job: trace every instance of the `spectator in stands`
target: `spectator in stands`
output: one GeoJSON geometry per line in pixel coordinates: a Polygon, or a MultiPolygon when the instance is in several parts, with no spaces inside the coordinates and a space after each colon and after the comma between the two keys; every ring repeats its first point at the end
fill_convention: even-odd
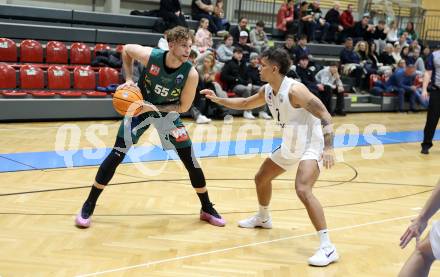
{"type": "MultiPolygon", "coordinates": [[[[239,46],[234,49],[233,57],[230,61],[226,62],[221,72],[221,79],[224,84],[227,90],[231,90],[235,93],[241,97],[247,97],[251,96],[252,92],[252,85],[248,81],[246,63],[242,60],[243,56],[243,51],[239,46]]],[[[253,115],[251,110],[243,112],[243,117],[247,119],[256,119],[253,115]]]]}
{"type": "Polygon", "coordinates": [[[340,60],[342,67],[342,71],[344,75],[354,77],[354,85],[352,89],[355,93],[359,92],[361,87],[363,71],[362,67],[360,64],[360,58],[358,54],[354,51],[353,46],[353,39],[349,37],[345,41],[345,45],[344,49],[340,53],[340,60]]]}
{"type": "Polygon", "coordinates": [[[287,32],[287,34],[293,35],[296,33],[294,19],[294,0],[288,0],[287,3],[282,3],[278,11],[277,16],[276,28],[279,30],[283,32],[287,32]]]}
{"type": "Polygon", "coordinates": [[[168,51],[169,49],[167,38],[167,35],[168,31],[167,29],[164,33],[163,37],[162,37],[159,39],[157,47],[163,50],[168,51]]]}
{"type": "Polygon", "coordinates": [[[360,21],[356,22],[353,28],[353,39],[354,43],[356,43],[361,40],[368,41],[372,40],[375,27],[374,26],[369,24],[370,17],[369,14],[364,14],[364,15],[360,21]]]}
{"type": "Polygon", "coordinates": [[[393,56],[395,60],[395,63],[398,64],[402,59],[400,55],[401,50],[401,46],[400,46],[399,42],[395,42],[394,47],[393,56]]]}
{"type": "Polygon", "coordinates": [[[296,67],[296,72],[299,77],[300,77],[301,81],[311,92],[317,96],[319,96],[319,91],[318,84],[316,81],[315,76],[316,72],[313,71],[314,67],[309,67],[309,59],[307,55],[304,55],[299,57],[299,62],[296,67]]]}
{"type": "Polygon", "coordinates": [[[226,34],[224,37],[224,43],[220,45],[217,49],[216,54],[217,54],[217,58],[220,62],[224,63],[232,59],[233,55],[233,49],[232,45],[233,43],[233,39],[231,35],[230,34],[226,34]]]}
{"type": "MultiPolygon", "coordinates": [[[[383,91],[390,92],[397,92],[399,99],[399,104],[398,111],[403,113],[404,105],[405,95],[409,95],[410,105],[410,110],[415,112],[415,104],[418,99],[422,100],[420,94],[417,93],[417,88],[414,84],[415,78],[416,77],[414,64],[410,64],[404,69],[399,69],[394,72],[390,77],[383,88],[375,87],[371,92],[377,95],[382,95],[383,91]]],[[[422,105],[426,105],[426,102],[421,102],[422,105]]]]}
{"type": "Polygon", "coordinates": [[[351,37],[352,35],[353,28],[355,23],[354,24],[354,19],[352,14],[353,6],[352,4],[348,4],[347,9],[348,10],[343,11],[343,12],[340,17],[340,22],[343,28],[343,30],[341,33],[341,40],[344,41],[347,37],[351,37]]]}
{"type": "Polygon", "coordinates": [[[198,55],[196,51],[195,50],[191,50],[190,53],[189,57],[188,59],[190,63],[194,66],[196,65],[196,60],[198,55]]]}
{"type": "Polygon", "coordinates": [[[406,67],[406,61],[403,59],[402,59],[398,61],[397,64],[396,70],[401,69],[405,69],[406,67]]]}
{"type": "Polygon", "coordinates": [[[382,52],[384,47],[385,47],[388,29],[387,31],[386,27],[385,22],[384,20],[380,20],[378,23],[378,24],[375,29],[373,36],[374,41],[378,49],[377,54],[381,53],[382,52]]]}
{"type": "Polygon", "coordinates": [[[329,24],[329,28],[327,37],[323,39],[325,40],[332,43],[333,42],[337,42],[337,33],[342,31],[343,27],[340,22],[340,11],[339,13],[340,8],[340,4],[339,2],[335,2],[333,8],[329,10],[328,11],[325,16],[325,21],[329,24]]]}
{"type": "Polygon", "coordinates": [[[408,35],[407,36],[411,41],[419,39],[418,38],[418,36],[416,32],[415,31],[414,27],[414,23],[410,21],[411,22],[407,22],[406,28],[400,30],[399,35],[402,35],[405,31],[408,35]]]}
{"type": "Polygon", "coordinates": [[[423,50],[422,54],[422,58],[426,63],[427,58],[429,57],[431,53],[431,50],[428,44],[423,50]]]}
{"type": "Polygon", "coordinates": [[[223,0],[217,0],[215,5],[214,8],[213,15],[220,19],[220,23],[219,30],[217,33],[220,37],[221,36],[225,35],[230,28],[230,24],[226,18],[225,17],[224,9],[223,8],[224,4],[223,0]]]}
{"type": "Polygon", "coordinates": [[[214,6],[211,1],[212,0],[192,0],[191,9],[191,15],[194,20],[199,20],[203,18],[205,18],[209,20],[209,30],[212,34],[223,35],[225,34],[223,32],[218,34],[218,32],[222,30],[223,27],[221,23],[221,18],[219,18],[213,14],[214,10],[214,6]]]}
{"type": "Polygon", "coordinates": [[[263,21],[258,21],[255,28],[251,31],[249,35],[251,44],[256,50],[259,54],[263,51],[268,48],[268,39],[266,34],[264,30],[265,25],[263,21]]]}
{"type": "Polygon", "coordinates": [[[398,38],[397,25],[395,21],[391,21],[389,25],[389,26],[386,39],[387,43],[390,43],[394,45],[394,43],[398,41],[398,38]]]}
{"type": "MultiPolygon", "coordinates": [[[[250,56],[250,60],[249,64],[247,68],[247,76],[249,80],[249,82],[252,86],[252,91],[258,91],[264,83],[261,80],[259,72],[259,65],[258,54],[254,52],[250,56]]],[[[259,111],[258,116],[258,117],[263,119],[270,120],[271,118],[265,110],[269,110],[268,109],[266,105],[266,109],[264,110],[259,111]]]]}
{"type": "Polygon", "coordinates": [[[284,43],[282,48],[288,53],[290,58],[291,58],[292,64],[295,60],[295,50],[296,52],[295,45],[294,36],[292,35],[288,35],[287,34],[285,43],[284,43]]]}
{"type": "Polygon", "coordinates": [[[397,63],[393,55],[393,53],[394,49],[392,44],[391,43],[387,43],[385,46],[384,50],[381,54],[379,59],[381,63],[385,66],[390,66],[394,67],[398,64],[397,63]]]}
{"type": "Polygon", "coordinates": [[[378,51],[377,50],[377,46],[374,42],[370,42],[368,45],[369,55],[369,60],[371,60],[374,69],[375,68],[379,71],[382,66],[382,64],[379,59],[378,51]]]}
{"type": "Polygon", "coordinates": [[[423,75],[425,71],[425,65],[423,60],[421,56],[420,55],[420,50],[418,49],[414,49],[413,53],[413,57],[415,61],[416,73],[419,75],[423,75]]]}
{"type": "MultiPolygon", "coordinates": [[[[203,65],[196,66],[196,69],[199,75],[199,81],[197,91],[198,92],[204,89],[210,89],[215,91],[214,80],[215,82],[215,75],[216,73],[214,69],[215,62],[215,58],[213,54],[208,54],[203,61],[203,65]]],[[[205,124],[211,122],[211,119],[206,116],[208,110],[208,106],[211,104],[209,100],[205,98],[205,96],[199,93],[196,93],[194,101],[194,105],[195,109],[191,109],[191,113],[197,124],[205,124]]]]}
{"type": "Polygon", "coordinates": [[[362,78],[361,85],[364,88],[368,88],[369,81],[368,83],[368,81],[371,75],[371,74],[375,74],[377,71],[377,65],[374,65],[373,61],[370,59],[370,55],[368,45],[366,41],[360,41],[356,44],[355,49],[355,51],[358,55],[360,59],[360,64],[363,70],[363,71],[365,78],[362,78]]]}
{"type": "Polygon", "coordinates": [[[409,45],[411,42],[408,37],[408,33],[407,32],[403,32],[405,33],[402,33],[398,40],[399,45],[402,47],[406,45],[409,45]]]}
{"type": "Polygon", "coordinates": [[[326,107],[329,113],[333,115],[338,115],[345,116],[346,114],[344,110],[344,88],[338,72],[338,62],[332,62],[329,67],[325,67],[316,74],[315,78],[318,84],[318,89],[319,91],[318,96],[323,103],[326,107]],[[332,106],[332,97],[335,93],[337,98],[335,111],[333,111],[332,106]]]}
{"type": "Polygon", "coordinates": [[[254,48],[249,45],[248,41],[249,41],[248,37],[248,33],[246,31],[242,31],[240,32],[240,36],[238,42],[239,43],[235,43],[234,47],[240,47],[242,50],[243,58],[243,62],[245,63],[249,63],[250,53],[257,51],[254,48]]]}
{"type": "Polygon", "coordinates": [[[321,43],[328,43],[325,39],[327,38],[330,25],[325,19],[320,8],[320,4],[318,0],[314,0],[309,6],[309,11],[310,9],[312,13],[314,18],[315,26],[315,30],[313,36],[315,40],[316,38],[316,30],[320,31],[320,35],[318,40],[317,41],[321,43]]]}
{"type": "Polygon", "coordinates": [[[200,21],[199,27],[195,35],[195,45],[200,53],[203,53],[209,49],[213,47],[213,42],[212,35],[208,29],[209,24],[209,20],[205,18],[201,18],[200,21]]]}
{"type": "Polygon", "coordinates": [[[410,52],[412,52],[417,49],[418,49],[420,54],[421,50],[421,46],[419,44],[418,40],[413,40],[410,45],[410,52]]]}
{"type": "Polygon", "coordinates": [[[300,20],[300,30],[301,34],[305,34],[307,38],[307,41],[314,41],[315,39],[314,34],[315,36],[316,23],[314,19],[314,14],[312,10],[313,9],[309,9],[309,3],[305,1],[301,3],[300,20]]]}
{"type": "Polygon", "coordinates": [[[409,46],[407,45],[406,45],[402,47],[400,55],[402,59],[404,59],[407,65],[410,64],[414,64],[415,62],[415,60],[409,50],[409,46]]]}
{"type": "Polygon", "coordinates": [[[294,62],[296,65],[299,61],[299,58],[305,56],[307,56],[309,60],[312,60],[313,58],[310,52],[310,50],[307,46],[307,35],[303,34],[304,35],[301,35],[297,45],[295,48],[295,58],[294,62]]]}
{"type": "MultiPolygon", "coordinates": [[[[230,29],[229,33],[233,36],[234,42],[235,43],[237,43],[239,41],[240,33],[243,31],[247,32],[249,35],[249,32],[247,28],[248,20],[246,17],[241,17],[239,20],[239,24],[236,26],[232,26],[230,29]]],[[[248,43],[251,41],[247,41],[248,43]]]]}
{"type": "Polygon", "coordinates": [[[178,0],[160,0],[160,6],[159,13],[160,15],[166,23],[167,28],[170,29],[176,26],[179,26],[188,27],[188,25],[186,21],[183,13],[181,9],[180,1],[178,0]]]}

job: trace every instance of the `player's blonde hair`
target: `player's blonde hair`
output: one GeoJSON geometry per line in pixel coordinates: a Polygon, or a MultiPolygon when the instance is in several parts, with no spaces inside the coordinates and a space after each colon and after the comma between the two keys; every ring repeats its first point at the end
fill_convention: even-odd
{"type": "Polygon", "coordinates": [[[191,33],[189,29],[181,26],[177,26],[169,30],[168,31],[167,36],[167,40],[169,43],[172,42],[179,42],[186,41],[190,39],[193,41],[194,41],[194,37],[192,33],[191,33]]]}

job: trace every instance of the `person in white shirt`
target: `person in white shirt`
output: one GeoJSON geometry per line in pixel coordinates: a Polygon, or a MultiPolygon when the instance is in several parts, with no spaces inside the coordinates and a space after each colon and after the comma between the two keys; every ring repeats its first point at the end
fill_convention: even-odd
{"type": "Polygon", "coordinates": [[[346,114],[344,110],[344,88],[338,72],[338,62],[332,62],[329,67],[325,67],[316,74],[315,78],[318,84],[319,95],[318,96],[325,106],[331,115],[338,115],[345,116],[346,114]],[[332,97],[334,93],[337,97],[335,111],[333,111],[332,106],[332,97]]]}
{"type": "Polygon", "coordinates": [[[164,36],[159,39],[157,47],[163,50],[168,51],[169,49],[167,38],[167,36],[168,30],[164,32],[164,36]]]}
{"type": "Polygon", "coordinates": [[[314,95],[301,83],[285,76],[290,66],[290,60],[286,51],[278,48],[270,48],[262,53],[261,60],[260,74],[262,81],[267,82],[257,93],[246,98],[218,98],[213,90],[200,91],[210,100],[221,105],[234,109],[248,110],[263,106],[267,104],[276,122],[283,130],[282,144],[272,152],[271,156],[264,161],[255,177],[259,206],[259,212],[254,216],[238,222],[239,226],[245,228],[272,228],[272,221],[269,211],[269,204],[271,199],[272,181],[278,176],[285,172],[294,168],[299,162],[295,183],[296,193],[305,206],[320,239],[320,247],[313,256],[308,259],[309,264],[315,266],[325,266],[340,259],[335,246],[331,243],[322,206],[312,192],[313,185],[318,178],[323,165],[327,168],[334,166],[333,133],[332,118],[320,100],[314,95]]]}

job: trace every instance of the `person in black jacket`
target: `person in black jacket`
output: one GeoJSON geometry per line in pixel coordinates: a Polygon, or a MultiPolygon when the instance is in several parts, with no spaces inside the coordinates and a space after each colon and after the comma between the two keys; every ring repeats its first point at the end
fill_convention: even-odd
{"type": "Polygon", "coordinates": [[[167,28],[170,29],[176,26],[179,26],[188,27],[188,25],[181,9],[180,1],[178,0],[160,0],[160,8],[159,13],[160,15],[166,23],[167,24],[167,28]]]}
{"type": "Polygon", "coordinates": [[[353,28],[353,40],[355,44],[359,41],[363,40],[368,42],[373,39],[373,34],[375,30],[375,28],[373,25],[369,25],[370,16],[368,15],[364,15],[361,21],[356,22],[353,28]]]}
{"type": "Polygon", "coordinates": [[[327,35],[327,37],[323,39],[329,42],[335,42],[337,41],[336,36],[337,32],[339,32],[343,30],[343,28],[340,23],[340,14],[339,9],[340,11],[340,5],[339,3],[335,3],[332,9],[328,10],[328,11],[325,16],[325,19],[327,23],[329,23],[330,26],[327,35]]]}
{"type": "MultiPolygon", "coordinates": [[[[224,84],[226,90],[231,90],[239,96],[244,98],[248,97],[257,92],[256,90],[252,91],[252,85],[249,81],[247,74],[247,69],[246,64],[243,60],[243,50],[239,47],[235,47],[233,52],[233,56],[231,60],[226,62],[223,67],[221,73],[221,80],[224,84]]],[[[243,112],[243,117],[247,119],[256,119],[253,115],[251,110],[243,112]]]]}
{"type": "Polygon", "coordinates": [[[299,57],[299,62],[296,67],[296,72],[297,74],[300,78],[302,83],[314,94],[318,96],[319,95],[319,91],[315,77],[316,72],[312,71],[312,67],[309,67],[309,59],[307,55],[306,55],[299,57]]]}
{"type": "Polygon", "coordinates": [[[209,23],[209,27],[208,28],[211,33],[215,35],[218,32],[223,29],[221,21],[221,18],[218,18],[214,13],[214,9],[215,7],[211,0],[192,0],[191,9],[191,15],[193,20],[198,20],[198,21],[203,18],[204,18],[208,19],[209,23]]]}

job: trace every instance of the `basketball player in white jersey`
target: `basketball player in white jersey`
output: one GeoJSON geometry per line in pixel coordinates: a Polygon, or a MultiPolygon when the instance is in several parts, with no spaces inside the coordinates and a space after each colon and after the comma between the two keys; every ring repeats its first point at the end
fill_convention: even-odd
{"type": "Polygon", "coordinates": [[[281,174],[291,169],[299,162],[295,183],[296,193],[304,205],[320,239],[320,247],[308,261],[310,265],[319,266],[326,266],[331,263],[337,261],[339,257],[335,247],[330,240],[322,206],[312,192],[312,187],[318,178],[322,164],[327,168],[333,167],[334,162],[332,118],[321,101],[308,90],[303,84],[285,76],[290,66],[290,60],[288,55],[284,50],[271,48],[262,53],[261,58],[260,76],[262,81],[269,83],[261,87],[258,93],[247,98],[218,98],[213,91],[207,90],[200,91],[208,98],[215,103],[234,109],[249,110],[268,104],[274,119],[283,129],[283,139],[280,147],[273,151],[270,157],[264,161],[255,177],[259,206],[259,212],[253,217],[240,221],[239,226],[245,228],[253,228],[257,227],[272,228],[272,224],[269,210],[272,188],[272,180],[281,174]]]}
{"type": "Polygon", "coordinates": [[[429,234],[423,241],[419,242],[419,238],[427,226],[428,221],[440,208],[440,180],[435,189],[418,216],[412,221],[412,223],[405,232],[400,239],[400,246],[404,249],[413,238],[416,238],[416,249],[404,265],[398,276],[401,277],[424,277],[428,276],[432,263],[436,260],[440,260],[440,220],[433,223],[432,228],[429,234]]]}

